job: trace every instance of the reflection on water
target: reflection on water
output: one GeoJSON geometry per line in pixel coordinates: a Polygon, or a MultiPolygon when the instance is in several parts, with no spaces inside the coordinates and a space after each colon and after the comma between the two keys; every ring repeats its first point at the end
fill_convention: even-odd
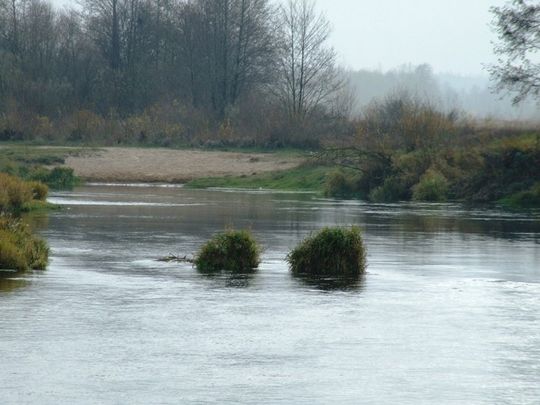
{"type": "Polygon", "coordinates": [[[360,276],[360,278],[351,278],[343,277],[327,278],[308,275],[291,275],[295,280],[309,288],[315,288],[324,291],[355,291],[359,292],[363,289],[365,282],[365,275],[360,276]]]}
{"type": "Polygon", "coordinates": [[[27,279],[20,276],[23,276],[19,273],[8,271],[0,271],[0,293],[9,293],[21,288],[26,287],[30,285],[30,281],[27,279]]]}
{"type": "Polygon", "coordinates": [[[456,204],[372,204],[322,199],[310,194],[189,190],[177,187],[94,185],[51,196],[65,208],[34,220],[34,226],[47,238],[53,251],[48,271],[0,276],[0,354],[0,399],[2,404],[115,403],[281,403],[474,404],[539,404],[540,397],[540,213],[511,213],[492,208],[469,208],[456,204]],[[313,231],[334,224],[362,226],[368,250],[368,274],[356,284],[292,277],[284,260],[289,250],[313,231]],[[155,260],[171,253],[181,256],[194,254],[205,240],[230,225],[251,229],[264,248],[260,270],[248,275],[204,275],[185,263],[162,263],[155,260]]]}

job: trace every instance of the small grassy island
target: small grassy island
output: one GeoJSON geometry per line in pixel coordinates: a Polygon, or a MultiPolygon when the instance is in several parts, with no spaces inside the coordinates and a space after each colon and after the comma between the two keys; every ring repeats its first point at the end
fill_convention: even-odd
{"type": "Polygon", "coordinates": [[[301,242],[287,257],[292,273],[298,276],[307,276],[321,278],[357,278],[366,271],[366,251],[359,227],[345,228],[336,227],[334,228],[325,228],[301,242]]]}
{"type": "Polygon", "coordinates": [[[227,230],[226,232],[215,235],[213,238],[203,245],[196,257],[194,262],[197,269],[202,272],[209,273],[224,271],[230,271],[236,273],[248,272],[256,270],[260,263],[260,258],[261,248],[248,230],[227,230]]]}

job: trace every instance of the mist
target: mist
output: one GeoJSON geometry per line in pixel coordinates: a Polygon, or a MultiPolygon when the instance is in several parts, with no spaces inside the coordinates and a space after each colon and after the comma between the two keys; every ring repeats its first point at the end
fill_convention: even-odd
{"type": "Polygon", "coordinates": [[[486,75],[465,75],[435,72],[431,66],[426,64],[416,65],[408,64],[386,71],[374,69],[347,70],[345,76],[350,90],[354,96],[353,115],[360,115],[369,104],[376,100],[380,100],[399,92],[404,92],[429,102],[444,111],[456,110],[472,118],[479,119],[488,119],[538,121],[538,104],[531,99],[514,106],[511,93],[503,94],[494,91],[492,83],[486,75]]]}

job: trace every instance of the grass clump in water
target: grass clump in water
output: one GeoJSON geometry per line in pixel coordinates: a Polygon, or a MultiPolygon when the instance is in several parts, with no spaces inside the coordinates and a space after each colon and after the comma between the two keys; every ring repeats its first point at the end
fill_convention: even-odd
{"type": "Polygon", "coordinates": [[[366,269],[365,249],[360,229],[358,227],[346,228],[334,227],[336,228],[325,228],[301,242],[286,258],[294,275],[302,276],[325,277],[335,277],[354,278],[360,276],[366,269]]]}
{"type": "Polygon", "coordinates": [[[5,270],[17,270],[21,271],[30,270],[44,270],[48,263],[48,259],[49,249],[44,241],[34,236],[28,226],[21,221],[7,216],[0,216],[0,269],[5,270]]]}
{"type": "Polygon", "coordinates": [[[201,248],[194,261],[197,269],[202,272],[211,272],[228,271],[241,273],[255,270],[260,265],[260,256],[261,250],[258,244],[249,231],[243,230],[226,230],[228,231],[216,235],[201,248]]]}

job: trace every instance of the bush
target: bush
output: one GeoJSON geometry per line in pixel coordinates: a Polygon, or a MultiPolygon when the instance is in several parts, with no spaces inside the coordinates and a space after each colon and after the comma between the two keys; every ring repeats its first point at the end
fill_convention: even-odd
{"type": "Polygon", "coordinates": [[[509,207],[516,208],[536,208],[540,207],[540,183],[538,183],[529,190],[517,193],[501,200],[503,204],[509,207]]]}
{"type": "Polygon", "coordinates": [[[4,211],[5,212],[20,211],[24,209],[25,205],[29,204],[33,199],[32,189],[29,184],[13,176],[4,173],[0,173],[0,212],[4,211]]]}
{"type": "Polygon", "coordinates": [[[40,270],[47,268],[49,249],[44,241],[33,236],[28,226],[22,222],[5,216],[0,216],[0,269],[9,269],[22,271],[31,269],[40,270]]]}
{"type": "Polygon", "coordinates": [[[0,231],[0,269],[5,270],[28,270],[28,265],[22,251],[12,243],[10,239],[4,232],[0,231]]]}
{"type": "Polygon", "coordinates": [[[56,167],[49,171],[49,170],[42,168],[40,168],[29,174],[29,176],[32,180],[41,182],[56,190],[71,189],[79,183],[79,179],[74,175],[73,169],[65,167],[56,167]]]}
{"type": "Polygon", "coordinates": [[[290,265],[291,271],[296,275],[303,275],[321,277],[357,277],[364,273],[366,265],[365,250],[360,230],[358,227],[346,228],[325,228],[316,234],[311,236],[306,239],[287,256],[287,260],[290,265]]]}
{"type": "Polygon", "coordinates": [[[430,168],[422,177],[419,183],[413,187],[413,199],[416,201],[442,202],[447,200],[449,186],[446,178],[439,172],[430,168]]]}
{"type": "Polygon", "coordinates": [[[260,262],[260,248],[249,231],[241,231],[229,230],[224,233],[217,234],[201,248],[195,259],[195,264],[198,270],[204,272],[217,272],[225,270],[235,272],[244,272],[251,271],[257,268],[260,262]]]}
{"type": "Polygon", "coordinates": [[[387,202],[394,202],[402,200],[408,200],[409,198],[406,187],[401,179],[397,177],[388,177],[381,186],[377,187],[370,192],[369,196],[369,200],[373,202],[378,202],[382,203],[387,202]]]}
{"type": "Polygon", "coordinates": [[[340,170],[336,170],[329,174],[325,180],[324,189],[324,195],[327,197],[350,197],[355,195],[357,191],[355,185],[355,178],[347,177],[344,172],[340,170]]]}
{"type": "Polygon", "coordinates": [[[34,200],[43,201],[45,201],[47,198],[49,190],[48,186],[40,182],[34,181],[32,181],[28,183],[31,188],[34,200]]]}

